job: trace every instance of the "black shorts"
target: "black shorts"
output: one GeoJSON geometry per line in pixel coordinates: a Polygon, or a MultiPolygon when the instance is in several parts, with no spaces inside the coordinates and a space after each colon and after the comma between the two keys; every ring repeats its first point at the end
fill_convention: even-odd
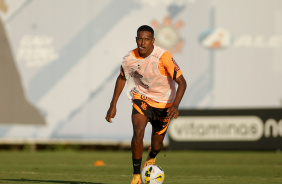
{"type": "Polygon", "coordinates": [[[149,105],[144,101],[138,99],[134,99],[133,102],[133,106],[132,115],[136,114],[140,114],[144,115],[149,118],[149,120],[152,125],[153,129],[156,133],[160,135],[164,135],[166,132],[170,121],[170,117],[167,114],[167,109],[169,108],[155,108],[149,105]]]}

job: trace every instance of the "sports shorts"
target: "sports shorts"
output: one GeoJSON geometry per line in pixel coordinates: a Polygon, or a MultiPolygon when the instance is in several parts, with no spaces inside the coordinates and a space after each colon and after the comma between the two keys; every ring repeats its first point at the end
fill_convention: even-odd
{"type": "Polygon", "coordinates": [[[155,132],[160,135],[164,135],[166,132],[171,118],[167,115],[167,109],[169,108],[155,108],[149,105],[144,101],[139,99],[134,99],[133,101],[133,105],[132,116],[135,114],[140,114],[144,115],[149,118],[149,120],[155,132]]]}

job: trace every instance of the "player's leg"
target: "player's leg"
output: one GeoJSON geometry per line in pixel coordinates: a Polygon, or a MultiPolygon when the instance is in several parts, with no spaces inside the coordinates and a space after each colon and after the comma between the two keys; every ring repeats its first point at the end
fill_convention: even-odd
{"type": "Polygon", "coordinates": [[[140,171],[142,161],[143,145],[143,140],[146,126],[149,120],[148,119],[146,116],[137,113],[132,115],[133,133],[133,135],[131,143],[132,152],[133,172],[133,178],[131,182],[131,184],[141,184],[141,175],[140,177],[141,169],[140,171]]]}
{"type": "Polygon", "coordinates": [[[163,146],[163,142],[165,135],[166,132],[165,132],[162,134],[161,135],[157,133],[153,130],[151,140],[151,153],[150,151],[149,155],[151,158],[155,158],[158,153],[162,150],[163,146]]]}
{"type": "Polygon", "coordinates": [[[141,114],[136,114],[132,115],[133,133],[133,135],[131,144],[132,148],[132,157],[136,159],[141,158],[142,158],[143,148],[143,140],[146,126],[149,120],[147,117],[141,114]]]}
{"type": "Polygon", "coordinates": [[[162,150],[163,146],[163,142],[165,135],[165,133],[161,134],[156,133],[153,129],[152,133],[151,142],[151,146],[148,151],[148,155],[146,161],[143,165],[143,168],[147,166],[148,165],[154,165],[156,161],[156,157],[158,153],[162,150]]]}
{"type": "Polygon", "coordinates": [[[153,121],[151,121],[152,127],[151,143],[151,147],[148,152],[148,155],[146,161],[143,166],[143,168],[147,166],[148,165],[154,165],[156,161],[156,157],[158,153],[162,150],[163,146],[163,141],[170,121],[170,117],[167,114],[167,109],[160,109],[154,108],[153,110],[154,112],[153,117],[153,121]]]}

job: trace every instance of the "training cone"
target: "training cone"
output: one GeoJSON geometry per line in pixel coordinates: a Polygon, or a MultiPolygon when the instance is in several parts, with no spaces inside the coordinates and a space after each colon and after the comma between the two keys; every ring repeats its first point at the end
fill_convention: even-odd
{"type": "Polygon", "coordinates": [[[97,160],[96,163],[95,161],[93,165],[96,166],[105,166],[105,163],[101,160],[97,160]]]}

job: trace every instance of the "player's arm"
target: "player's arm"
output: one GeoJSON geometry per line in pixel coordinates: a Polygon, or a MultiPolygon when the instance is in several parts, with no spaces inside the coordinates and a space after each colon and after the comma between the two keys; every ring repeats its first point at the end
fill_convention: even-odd
{"type": "Polygon", "coordinates": [[[116,82],[113,96],[111,101],[110,106],[107,112],[106,118],[105,118],[108,122],[112,122],[112,120],[111,119],[115,117],[116,113],[116,105],[119,97],[125,85],[126,81],[126,79],[124,75],[120,74],[117,78],[116,82]]]}
{"type": "Polygon", "coordinates": [[[167,111],[169,116],[175,119],[177,118],[179,114],[179,109],[178,111],[179,105],[185,92],[187,85],[185,78],[182,76],[184,75],[180,75],[179,77],[174,80],[178,85],[177,92],[176,90],[176,95],[173,105],[170,107],[169,107],[167,111]]]}

